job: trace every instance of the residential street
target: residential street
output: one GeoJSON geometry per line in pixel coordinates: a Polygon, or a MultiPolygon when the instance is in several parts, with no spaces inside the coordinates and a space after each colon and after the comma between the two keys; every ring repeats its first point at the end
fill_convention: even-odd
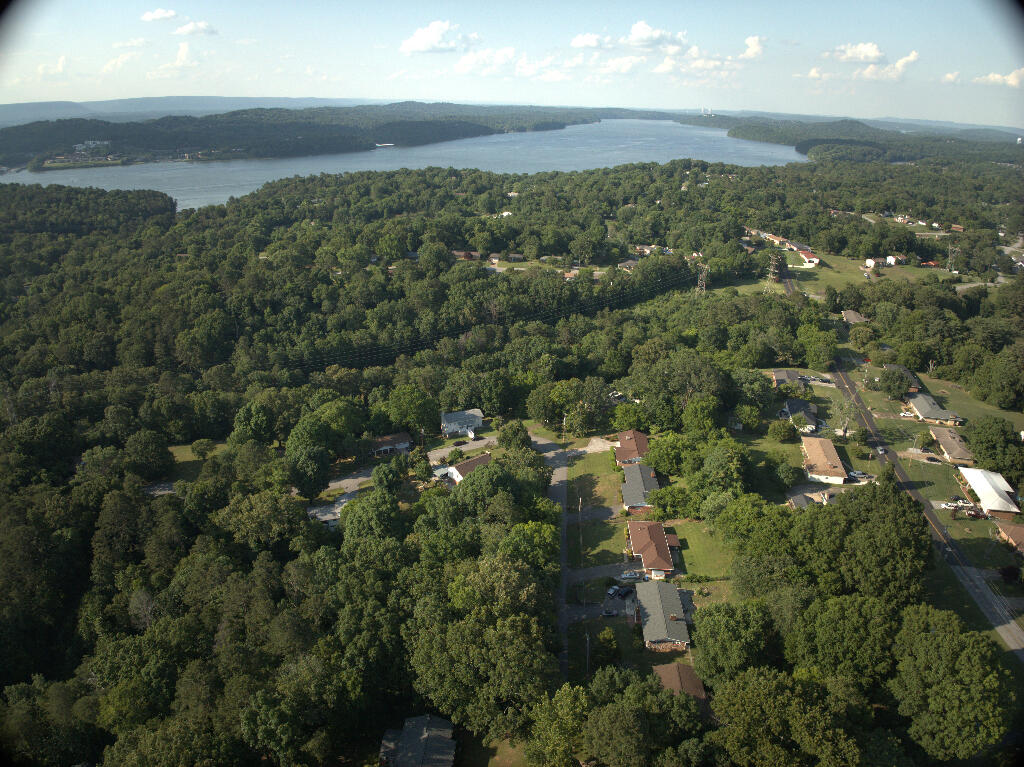
{"type": "Polygon", "coordinates": [[[569,618],[567,606],[568,566],[567,530],[568,516],[565,512],[567,500],[568,482],[568,466],[569,454],[556,443],[541,437],[531,435],[534,449],[543,454],[546,462],[553,470],[552,480],[549,488],[548,497],[562,508],[560,528],[560,576],[557,597],[557,625],[562,647],[559,657],[559,667],[564,678],[568,678],[568,632],[569,618]]]}
{"type": "MultiPolygon", "coordinates": [[[[947,533],[945,527],[936,514],[931,503],[914,489],[897,456],[889,448],[884,455],[877,456],[882,463],[888,463],[892,465],[897,478],[910,495],[922,504],[936,550],[950,564],[951,569],[1010,649],[1024,664],[1024,630],[1014,620],[1013,612],[1004,598],[992,591],[956,543],[947,533]]],[[[857,419],[872,435],[878,445],[884,445],[882,437],[869,410],[864,404],[849,376],[840,369],[837,361],[835,376],[839,390],[858,406],[857,419]]]]}

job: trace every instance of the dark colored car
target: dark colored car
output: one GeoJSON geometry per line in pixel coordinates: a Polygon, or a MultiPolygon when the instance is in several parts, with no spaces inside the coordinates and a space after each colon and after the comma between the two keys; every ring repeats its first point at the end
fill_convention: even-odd
{"type": "Polygon", "coordinates": [[[634,591],[633,587],[628,586],[621,588],[618,594],[619,598],[625,599],[632,595],[634,591]]]}

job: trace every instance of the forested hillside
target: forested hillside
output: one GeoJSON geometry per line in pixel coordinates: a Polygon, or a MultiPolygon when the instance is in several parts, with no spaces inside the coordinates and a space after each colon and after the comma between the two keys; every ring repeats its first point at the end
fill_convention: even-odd
{"type": "Polygon", "coordinates": [[[106,142],[102,145],[72,158],[87,162],[91,153],[98,158],[113,154],[125,160],[154,160],[201,154],[201,159],[236,159],[240,157],[286,157],[367,150],[384,143],[410,146],[504,132],[560,129],[573,124],[616,118],[671,119],[666,113],[620,109],[583,109],[532,107],[493,107],[435,103],[402,102],[393,104],[301,109],[249,109],[201,117],[173,116],[138,122],[114,122],[92,119],[68,119],[36,122],[0,129],[0,165],[22,165],[34,160],[33,167],[44,168],[43,161],[59,155],[70,156],[76,145],[88,141],[106,142]]]}
{"type": "Polygon", "coordinates": [[[838,260],[899,253],[925,260],[945,254],[947,246],[858,214],[891,209],[969,225],[957,236],[965,276],[1009,267],[996,230],[1023,231],[1020,170],[986,162],[842,163],[745,168],[682,160],[574,173],[503,175],[441,168],[281,180],[225,205],[179,211],[164,194],[7,185],[0,188],[0,734],[3,756],[18,765],[321,765],[363,754],[385,726],[430,709],[485,739],[518,741],[535,765],[567,765],[577,755],[613,767],[791,764],[927,765],[972,758],[996,764],[1016,715],[1011,675],[992,640],[922,601],[933,557],[920,508],[886,475],[826,507],[790,512],[761,494],[799,481],[791,466],[739,443],[724,428],[732,417],[760,420],[779,405],[762,367],[828,367],[841,341],[836,309],[858,308],[875,321],[859,339],[917,371],[938,370],[1001,408],[1024,407],[1024,282],[957,292],[951,275],[848,286],[822,297],[740,294],[728,286],[764,277],[770,255],[743,247],[744,225],[798,239],[838,260]],[[558,576],[560,508],[546,498],[552,472],[514,421],[524,418],[580,436],[633,427],[659,431],[658,470],[686,478],[686,491],[668,500],[714,525],[734,555],[739,602],[698,612],[699,669],[712,691],[713,720],[633,670],[605,667],[584,685],[562,684],[554,607],[558,576]],[[368,487],[343,508],[336,531],[308,518],[306,508],[338,467],[366,459],[371,438],[397,431],[435,437],[441,411],[475,407],[504,423],[494,460],[451,489],[433,484],[424,450],[377,464],[368,487]],[[169,479],[175,463],[167,446],[193,444],[202,468],[160,496],[147,483],[169,479]],[[502,274],[452,254],[468,249],[526,259],[502,274]],[[642,258],[631,272],[616,266],[642,242],[674,251],[642,258]],[[694,294],[696,250],[710,269],[708,295],[694,294]]]}

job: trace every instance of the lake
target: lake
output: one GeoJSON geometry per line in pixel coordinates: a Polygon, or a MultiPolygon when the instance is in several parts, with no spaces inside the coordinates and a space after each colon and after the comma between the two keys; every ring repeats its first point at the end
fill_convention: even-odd
{"type": "Polygon", "coordinates": [[[0,177],[3,182],[54,184],[111,189],[155,189],[176,198],[180,209],[220,203],[251,192],[272,180],[296,176],[369,170],[417,169],[432,166],[480,169],[505,173],[584,170],[638,162],[665,162],[682,157],[747,166],[774,165],[806,161],[793,147],[729,138],[724,130],[684,125],[668,121],[628,120],[606,120],[598,123],[570,126],[563,130],[492,135],[415,147],[389,147],[363,152],[275,159],[252,159],[211,162],[166,162],[102,168],[9,173],[0,177]]]}

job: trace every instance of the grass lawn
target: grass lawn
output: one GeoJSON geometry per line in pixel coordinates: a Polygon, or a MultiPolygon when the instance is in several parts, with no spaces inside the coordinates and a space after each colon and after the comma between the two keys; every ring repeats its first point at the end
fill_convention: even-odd
{"type": "Polygon", "coordinates": [[[603,601],[610,583],[615,583],[615,580],[611,578],[597,578],[582,583],[570,584],[568,588],[567,599],[576,604],[591,604],[599,603],[603,601]]]}
{"type": "Polygon", "coordinates": [[[965,518],[961,513],[956,520],[950,519],[946,510],[938,510],[942,523],[967,556],[973,566],[984,568],[997,568],[1018,563],[1009,545],[998,539],[995,522],[991,520],[965,518]]]}
{"type": "Polygon", "coordinates": [[[846,285],[852,283],[860,284],[866,282],[863,276],[863,272],[860,268],[862,262],[837,256],[823,256],[818,265],[812,269],[796,268],[789,269],[789,275],[793,280],[797,290],[814,294],[823,294],[829,285],[838,290],[846,285]]]}
{"type": "Polygon", "coordinates": [[[955,495],[963,495],[956,480],[956,468],[948,464],[932,464],[910,459],[901,459],[901,463],[916,490],[929,500],[943,501],[955,495]]]}
{"type": "Polygon", "coordinates": [[[699,609],[710,604],[731,601],[733,595],[732,584],[729,580],[716,581],[698,584],[688,583],[676,580],[676,584],[681,588],[692,591],[691,597],[695,608],[699,609]]]}
{"type": "Polygon", "coordinates": [[[524,745],[520,744],[514,746],[506,741],[499,741],[494,743],[486,744],[479,738],[467,732],[457,731],[456,736],[458,744],[454,764],[458,767],[521,767],[527,763],[522,750],[524,745]]]}
{"type": "Polygon", "coordinates": [[[527,428],[530,434],[555,442],[560,442],[560,435],[556,432],[536,421],[528,420],[523,420],[523,423],[527,428]]]}
{"type": "MultiPolygon", "coordinates": [[[[623,562],[623,552],[625,548],[625,522],[590,521],[582,523],[582,538],[583,556],[580,555],[581,526],[574,523],[569,524],[567,529],[568,557],[569,568],[576,569],[623,562]]],[[[569,513],[570,521],[573,515],[569,513]]]]}
{"type": "Polygon", "coordinates": [[[570,483],[567,504],[568,509],[573,510],[578,508],[579,501],[582,497],[583,509],[601,509],[618,510],[621,506],[620,488],[624,478],[621,470],[616,466],[609,450],[600,452],[587,454],[576,459],[569,467],[569,477],[570,483]]]}
{"type": "MultiPolygon", "coordinates": [[[[765,435],[756,435],[749,432],[739,432],[732,435],[736,441],[746,446],[750,451],[752,459],[755,463],[761,463],[766,457],[780,458],[787,463],[798,468],[802,466],[803,460],[799,441],[782,443],[769,438],[765,435]]],[[[781,493],[773,488],[759,488],[758,490],[765,498],[774,502],[785,502],[785,493],[781,493]]]]}
{"type": "MultiPolygon", "coordinates": [[[[174,458],[175,464],[168,481],[195,481],[198,477],[202,467],[202,462],[193,453],[190,444],[170,446],[169,448],[174,458]]],[[[210,455],[214,455],[224,451],[226,447],[226,442],[216,442],[210,455]]]]}
{"type": "MultiPolygon", "coordinates": [[[[569,626],[569,681],[577,684],[586,680],[586,635],[589,631],[592,656],[598,634],[606,627],[611,627],[616,636],[617,643],[622,655],[622,665],[635,669],[646,675],[650,673],[653,666],[682,660],[689,662],[688,653],[684,651],[674,652],[652,652],[634,642],[634,627],[623,617],[583,621],[569,626]]],[[[592,665],[591,674],[595,670],[592,665]]]]}
{"type": "MultiPolygon", "coordinates": [[[[666,522],[666,531],[675,532],[680,541],[680,560],[678,568],[682,573],[718,577],[727,576],[733,557],[732,553],[715,533],[705,522],[696,520],[666,522]]],[[[686,587],[692,588],[694,584],[686,587]]]]}
{"type": "Polygon", "coordinates": [[[919,376],[927,389],[942,407],[953,411],[970,422],[986,415],[1000,417],[1011,422],[1016,430],[1024,429],[1024,413],[1020,413],[1001,409],[983,402],[974,398],[961,386],[955,383],[930,377],[923,374],[919,376]]]}

